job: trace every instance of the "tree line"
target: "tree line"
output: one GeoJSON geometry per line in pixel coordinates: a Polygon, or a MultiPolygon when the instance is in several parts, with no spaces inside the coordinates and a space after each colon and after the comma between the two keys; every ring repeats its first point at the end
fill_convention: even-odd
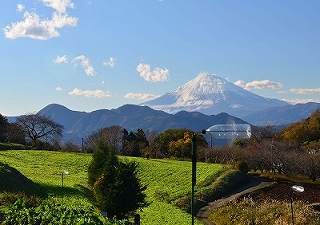
{"type": "MultiPolygon", "coordinates": [[[[9,142],[22,144],[28,146],[32,149],[47,150],[92,152],[97,148],[97,143],[101,140],[113,150],[115,154],[138,157],[167,158],[172,157],[182,159],[187,159],[191,157],[191,138],[194,132],[186,128],[178,129],[169,129],[161,133],[154,131],[139,129],[135,131],[129,131],[118,125],[107,127],[94,132],[84,139],[82,147],[70,141],[62,144],[61,139],[63,131],[63,126],[44,115],[40,114],[28,114],[18,117],[14,123],[9,123],[6,117],[0,115],[0,142],[9,142]]],[[[204,137],[200,134],[196,134],[199,149],[204,149],[207,145],[204,137]]]]}
{"type": "MultiPolygon", "coordinates": [[[[191,130],[185,128],[179,129],[168,129],[161,133],[154,131],[145,131],[142,129],[138,129],[135,131],[129,131],[118,125],[107,127],[94,132],[85,139],[83,148],[87,152],[93,152],[99,140],[102,139],[105,143],[111,147],[116,154],[129,156],[150,158],[172,158],[187,159],[191,157],[191,139],[194,132],[191,130]]],[[[207,147],[207,144],[204,137],[200,134],[196,134],[199,149],[203,149],[207,147]]]]}
{"type": "MultiPolygon", "coordinates": [[[[240,160],[245,161],[251,169],[269,171],[288,174],[305,174],[314,180],[320,178],[320,152],[320,111],[318,109],[307,118],[292,124],[280,130],[270,124],[263,127],[253,127],[252,132],[252,137],[249,139],[238,139],[230,145],[226,145],[221,147],[209,147],[203,135],[198,133],[196,134],[197,148],[197,155],[198,161],[207,161],[221,163],[234,163],[240,160]]],[[[94,152],[100,139],[110,147],[115,154],[138,157],[155,158],[166,158],[187,159],[191,159],[191,138],[194,133],[193,131],[185,128],[177,129],[168,129],[162,132],[139,129],[135,131],[129,131],[118,125],[107,127],[94,132],[84,139],[82,147],[69,141],[62,146],[59,140],[62,136],[63,126],[53,121],[49,118],[43,115],[35,114],[29,114],[18,117],[15,123],[8,123],[7,119],[0,114],[0,142],[12,142],[26,144],[31,146],[31,148],[57,150],[94,152]]]]}

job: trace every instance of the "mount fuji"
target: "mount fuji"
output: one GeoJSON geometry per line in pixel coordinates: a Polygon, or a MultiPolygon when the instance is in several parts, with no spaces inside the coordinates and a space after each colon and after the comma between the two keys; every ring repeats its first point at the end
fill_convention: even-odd
{"type": "Polygon", "coordinates": [[[265,109],[273,107],[286,106],[290,104],[280,100],[262,97],[244,89],[214,74],[201,73],[197,77],[174,90],[155,99],[142,103],[141,105],[150,107],[157,110],[161,110],[173,114],[182,111],[187,111],[192,112],[196,111],[208,115],[215,115],[219,113],[224,112],[240,118],[265,109]]]}

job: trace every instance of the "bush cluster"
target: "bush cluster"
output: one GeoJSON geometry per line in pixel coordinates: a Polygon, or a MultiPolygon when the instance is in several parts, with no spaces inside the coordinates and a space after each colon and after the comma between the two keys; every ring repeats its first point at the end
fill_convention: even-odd
{"type": "Polygon", "coordinates": [[[9,150],[7,149],[14,150],[23,150],[28,149],[28,147],[22,144],[10,143],[0,143],[0,150],[9,150]]]}
{"type": "Polygon", "coordinates": [[[226,163],[235,165],[240,170],[245,172],[247,163],[249,170],[269,172],[284,174],[288,176],[297,175],[302,175],[307,177],[314,181],[320,178],[320,154],[303,151],[297,143],[282,141],[277,141],[266,140],[259,142],[253,142],[243,147],[233,145],[231,146],[226,146],[219,149],[208,149],[208,156],[207,161],[214,163],[226,163]]]}

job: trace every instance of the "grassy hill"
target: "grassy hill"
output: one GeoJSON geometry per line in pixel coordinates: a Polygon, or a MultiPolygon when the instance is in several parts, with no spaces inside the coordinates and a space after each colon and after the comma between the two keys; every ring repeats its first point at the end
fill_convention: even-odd
{"type": "MultiPolygon", "coordinates": [[[[5,168],[14,172],[10,174],[20,174],[28,178],[9,180],[15,176],[11,175],[7,178],[8,184],[13,184],[19,180],[18,185],[25,187],[27,180],[34,183],[35,187],[30,184],[31,190],[38,190],[35,186],[40,186],[49,196],[64,204],[75,205],[85,207],[92,207],[92,202],[87,191],[87,168],[92,156],[89,154],[42,151],[20,150],[11,150],[9,151],[0,151],[0,161],[5,168]],[[69,174],[62,177],[62,170],[68,170],[69,174]]],[[[176,202],[184,196],[190,194],[191,190],[191,162],[154,159],[149,159],[125,157],[119,157],[123,160],[134,160],[139,163],[139,175],[142,181],[148,187],[146,191],[147,199],[151,204],[140,213],[141,217],[141,223],[146,225],[151,224],[190,224],[191,216],[175,206],[176,202]]],[[[198,163],[197,168],[197,182],[196,191],[206,190],[212,179],[213,179],[227,169],[222,165],[198,163]]],[[[201,224],[197,220],[195,224],[201,224]]],[[[4,179],[1,175],[0,179],[4,179]]]]}
{"type": "Polygon", "coordinates": [[[18,170],[8,165],[1,162],[0,163],[0,192],[6,192],[23,193],[27,195],[38,196],[43,196],[44,194],[39,186],[19,172],[18,170]]]}

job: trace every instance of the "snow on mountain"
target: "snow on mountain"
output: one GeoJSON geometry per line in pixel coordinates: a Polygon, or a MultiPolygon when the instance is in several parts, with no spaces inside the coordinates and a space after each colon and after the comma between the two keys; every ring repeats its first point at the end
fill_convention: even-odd
{"type": "Polygon", "coordinates": [[[288,105],[286,102],[274,99],[265,98],[248,91],[220,77],[213,74],[201,73],[197,77],[174,90],[174,91],[165,94],[153,100],[148,101],[141,104],[158,110],[162,110],[169,113],[175,113],[183,110],[188,111],[197,111],[208,115],[212,115],[224,112],[234,116],[241,117],[257,111],[272,107],[288,105]]]}

